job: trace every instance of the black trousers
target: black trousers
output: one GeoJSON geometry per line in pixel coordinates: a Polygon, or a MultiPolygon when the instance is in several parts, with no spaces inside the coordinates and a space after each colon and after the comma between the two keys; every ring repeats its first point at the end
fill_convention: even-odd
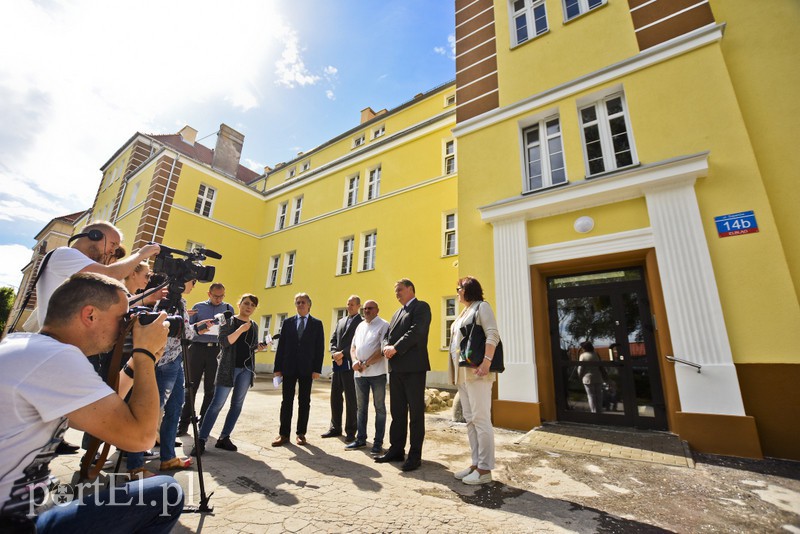
{"type": "Polygon", "coordinates": [[[424,395],[426,380],[426,372],[403,373],[392,371],[390,375],[390,411],[392,418],[390,429],[390,452],[404,452],[407,435],[410,433],[410,446],[408,454],[409,459],[421,459],[421,455],[425,432],[425,408],[424,395]]]}
{"type": "Polygon", "coordinates": [[[199,413],[200,418],[205,414],[213,398],[215,387],[215,380],[218,363],[217,359],[220,349],[217,344],[210,346],[206,343],[192,342],[187,350],[187,360],[186,364],[190,383],[187,387],[192,389],[192,393],[187,392],[178,427],[189,427],[193,405],[192,401],[199,388],[201,377],[203,381],[203,399],[199,413]]]}
{"type": "Polygon", "coordinates": [[[357,403],[353,369],[333,372],[332,379],[330,400],[331,408],[331,418],[330,429],[338,432],[342,432],[342,414],[346,405],[346,412],[344,429],[346,436],[355,436],[357,428],[357,403]]]}
{"type": "Polygon", "coordinates": [[[287,437],[290,435],[291,424],[293,413],[293,408],[295,393],[296,389],[298,392],[298,417],[296,431],[297,435],[305,435],[307,431],[308,422],[310,411],[311,389],[313,380],[311,376],[289,376],[283,375],[282,400],[280,412],[280,428],[279,435],[287,437]]]}

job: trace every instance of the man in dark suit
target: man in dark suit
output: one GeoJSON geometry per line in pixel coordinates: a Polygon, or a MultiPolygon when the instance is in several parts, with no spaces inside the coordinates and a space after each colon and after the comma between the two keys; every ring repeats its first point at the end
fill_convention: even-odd
{"type": "Polygon", "coordinates": [[[342,431],[343,393],[346,406],[345,430],[347,443],[355,442],[355,436],[357,428],[357,406],[354,377],[350,352],[351,343],[357,326],[363,320],[359,313],[361,299],[357,295],[353,295],[348,298],[346,310],[346,316],[339,321],[330,339],[330,346],[333,362],[333,372],[330,397],[331,411],[331,421],[329,430],[321,436],[325,438],[340,436],[342,431]]]}
{"type": "Polygon", "coordinates": [[[274,368],[274,375],[282,378],[283,384],[279,434],[273,442],[271,446],[281,446],[289,441],[295,391],[298,385],[298,417],[296,431],[296,441],[298,445],[306,445],[306,434],[310,408],[310,400],[312,381],[321,375],[325,342],[322,322],[310,315],[311,299],[307,293],[299,293],[295,296],[296,316],[284,321],[276,354],[274,368]]]}
{"type": "Polygon", "coordinates": [[[407,434],[410,433],[410,444],[408,457],[402,467],[403,472],[417,469],[421,464],[421,454],[425,431],[424,416],[425,409],[424,396],[426,381],[426,374],[430,367],[427,348],[431,313],[430,307],[427,303],[416,299],[414,283],[407,279],[401,279],[395,285],[395,294],[402,306],[393,316],[388,330],[383,342],[383,354],[389,360],[390,374],[390,411],[393,419],[390,428],[390,448],[385,454],[376,458],[375,462],[403,461],[407,434]]]}

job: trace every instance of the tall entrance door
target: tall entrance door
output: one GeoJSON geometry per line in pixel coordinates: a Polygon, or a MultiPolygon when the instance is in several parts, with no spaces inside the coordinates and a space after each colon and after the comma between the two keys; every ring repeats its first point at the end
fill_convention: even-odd
{"type": "Polygon", "coordinates": [[[668,429],[649,303],[643,272],[639,267],[618,270],[548,278],[547,283],[557,410],[559,420],[654,429],[668,429]]]}

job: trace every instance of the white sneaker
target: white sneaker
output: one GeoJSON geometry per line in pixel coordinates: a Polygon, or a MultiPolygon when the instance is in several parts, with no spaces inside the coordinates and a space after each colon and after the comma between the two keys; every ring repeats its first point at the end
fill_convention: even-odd
{"type": "Polygon", "coordinates": [[[463,478],[462,481],[466,484],[473,485],[477,485],[484,484],[492,482],[492,477],[491,472],[489,472],[481,475],[477,469],[471,473],[463,478]]]}
{"type": "Polygon", "coordinates": [[[462,470],[455,473],[454,475],[455,479],[460,480],[462,480],[471,473],[473,472],[473,469],[470,467],[467,468],[462,470]]]}

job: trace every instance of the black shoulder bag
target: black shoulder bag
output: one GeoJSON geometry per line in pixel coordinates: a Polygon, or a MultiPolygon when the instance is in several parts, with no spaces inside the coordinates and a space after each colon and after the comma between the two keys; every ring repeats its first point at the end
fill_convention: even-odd
{"type": "MultiPolygon", "coordinates": [[[[477,367],[482,364],[485,354],[486,335],[481,325],[477,324],[477,319],[480,303],[475,312],[471,324],[462,326],[460,330],[463,337],[460,344],[461,355],[459,361],[459,367],[477,367]]],[[[490,371],[494,372],[501,373],[505,370],[503,359],[503,351],[502,340],[497,345],[490,367],[490,371]]]]}

